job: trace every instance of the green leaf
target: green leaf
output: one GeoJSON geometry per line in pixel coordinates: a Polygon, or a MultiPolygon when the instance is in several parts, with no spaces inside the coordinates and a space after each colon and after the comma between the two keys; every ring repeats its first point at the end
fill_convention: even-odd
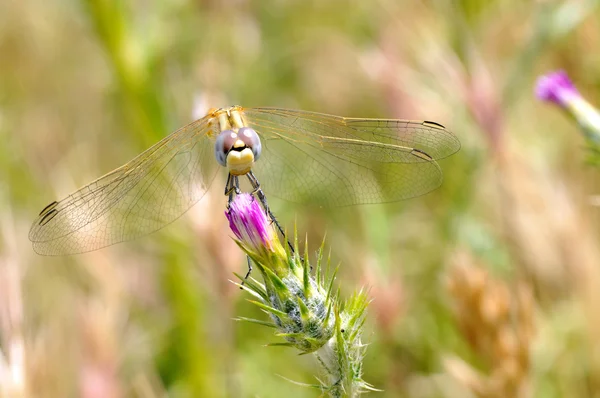
{"type": "Polygon", "coordinates": [[[308,323],[308,322],[310,318],[310,312],[308,308],[304,302],[300,297],[296,297],[302,319],[304,324],[308,323]]]}
{"type": "Polygon", "coordinates": [[[278,326],[271,322],[263,321],[251,318],[241,317],[237,317],[233,319],[236,321],[242,321],[256,324],[269,327],[272,328],[278,328],[276,327],[278,326]]]}
{"type": "Polygon", "coordinates": [[[288,316],[286,313],[276,309],[272,307],[257,301],[253,300],[247,300],[250,302],[256,305],[267,312],[279,317],[287,318],[288,316]]]}

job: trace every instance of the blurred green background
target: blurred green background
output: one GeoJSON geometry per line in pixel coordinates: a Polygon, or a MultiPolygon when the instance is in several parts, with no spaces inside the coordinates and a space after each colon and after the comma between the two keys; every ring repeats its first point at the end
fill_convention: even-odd
{"type": "Polygon", "coordinates": [[[396,204],[323,211],[271,199],[275,213],[288,229],[297,223],[299,236],[309,235],[309,250],[314,253],[325,236],[334,264],[341,263],[339,279],[343,297],[366,285],[373,299],[363,340],[370,344],[364,364],[364,380],[385,391],[374,395],[398,397],[600,397],[600,264],[598,172],[586,165],[584,143],[574,123],[550,105],[536,101],[533,91],[536,75],[564,67],[587,99],[600,106],[600,10],[598,1],[396,1],[216,0],[212,1],[4,0],[0,7],[0,394],[9,397],[311,397],[319,394],[284,379],[313,384],[317,367],[311,356],[298,357],[292,349],[263,347],[277,340],[270,329],[234,322],[236,316],[265,318],[228,279],[245,270],[245,258],[231,240],[224,214],[223,180],[217,178],[210,192],[180,220],[154,235],[84,255],[45,258],[34,253],[26,236],[31,223],[45,205],[119,166],[172,131],[198,117],[209,108],[234,105],[296,108],[346,116],[427,119],[447,125],[462,141],[462,151],[441,163],[445,176],[444,186],[429,195],[396,204]]]}

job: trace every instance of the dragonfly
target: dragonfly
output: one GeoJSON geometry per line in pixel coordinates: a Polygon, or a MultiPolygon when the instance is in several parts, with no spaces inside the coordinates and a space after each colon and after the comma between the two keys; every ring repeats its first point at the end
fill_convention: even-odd
{"type": "Polygon", "coordinates": [[[61,200],[50,203],[39,213],[30,230],[29,237],[36,252],[43,255],[63,255],[87,252],[140,237],[156,231],[176,220],[203,197],[223,167],[228,175],[224,190],[229,199],[240,192],[240,178],[245,177],[273,220],[264,192],[289,201],[332,207],[393,202],[422,195],[439,187],[444,179],[438,161],[460,150],[460,142],[454,134],[437,122],[389,119],[349,118],[306,111],[275,108],[248,108],[233,106],[209,111],[206,116],[175,131],[127,163],[74,192],[61,200]]]}

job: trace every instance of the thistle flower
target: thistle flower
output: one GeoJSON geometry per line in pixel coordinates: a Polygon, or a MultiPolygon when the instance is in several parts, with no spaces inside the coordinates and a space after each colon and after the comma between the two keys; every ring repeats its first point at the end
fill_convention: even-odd
{"type": "Polygon", "coordinates": [[[558,71],[540,77],[537,82],[536,89],[536,95],[539,99],[555,103],[567,111],[571,116],[575,118],[587,138],[595,146],[600,145],[600,113],[588,102],[584,99],[569,78],[565,71],[558,71]]]}
{"type": "Polygon", "coordinates": [[[269,346],[287,346],[296,348],[303,354],[314,353],[326,378],[317,385],[308,385],[327,393],[332,397],[355,396],[373,388],[361,379],[365,347],[361,342],[361,335],[368,299],[364,291],[357,292],[345,303],[340,303],[339,295],[333,288],[335,271],[328,277],[322,272],[323,246],[319,250],[314,276],[310,274],[311,267],[308,261],[308,252],[299,257],[297,240],[294,253],[284,247],[260,205],[250,194],[241,194],[236,196],[225,213],[237,243],[259,270],[264,282],[251,278],[237,284],[256,298],[251,301],[271,317],[270,322],[241,317],[237,319],[275,328],[278,336],[286,341],[274,343],[269,346]]]}
{"type": "Polygon", "coordinates": [[[231,228],[238,240],[257,256],[269,257],[269,253],[283,254],[284,250],[275,233],[271,227],[266,215],[260,206],[250,194],[242,194],[237,196],[232,202],[229,209],[225,213],[231,228]]]}

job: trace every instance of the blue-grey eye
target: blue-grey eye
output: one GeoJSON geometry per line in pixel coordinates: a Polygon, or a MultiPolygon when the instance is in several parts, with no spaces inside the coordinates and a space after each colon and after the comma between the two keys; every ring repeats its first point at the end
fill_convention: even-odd
{"type": "Polygon", "coordinates": [[[237,138],[241,140],[246,146],[252,150],[254,157],[254,161],[258,160],[260,156],[262,149],[262,145],[260,139],[258,135],[252,128],[247,127],[243,127],[238,130],[238,136],[237,138]]]}
{"type": "Polygon", "coordinates": [[[225,167],[227,166],[227,160],[226,162],[227,155],[232,148],[234,144],[237,140],[238,136],[234,131],[230,130],[223,130],[218,136],[215,142],[215,149],[214,149],[216,160],[217,158],[218,163],[225,167]]]}

